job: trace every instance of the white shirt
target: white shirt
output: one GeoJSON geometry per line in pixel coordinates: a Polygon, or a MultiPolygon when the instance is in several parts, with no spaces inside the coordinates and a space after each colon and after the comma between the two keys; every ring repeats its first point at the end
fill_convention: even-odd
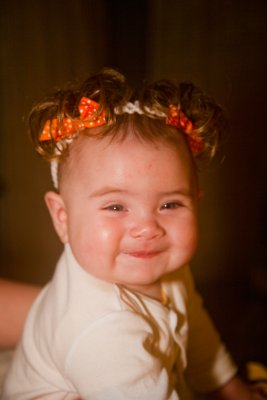
{"type": "Polygon", "coordinates": [[[133,292],[124,287],[94,278],[79,266],[72,253],[69,245],[66,245],[65,250],[58,263],[53,279],[43,290],[33,305],[27,320],[22,340],[15,352],[15,356],[4,386],[3,400],[57,399],[110,400],[166,400],[189,399],[188,382],[194,390],[211,391],[227,382],[236,372],[236,368],[221,342],[202,305],[201,299],[195,290],[189,268],[186,266],[162,280],[162,286],[169,299],[168,307],[142,294],[133,292]]]}

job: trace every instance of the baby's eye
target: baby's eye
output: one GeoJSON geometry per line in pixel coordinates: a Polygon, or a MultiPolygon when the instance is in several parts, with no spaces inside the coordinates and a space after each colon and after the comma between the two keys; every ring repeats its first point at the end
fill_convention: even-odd
{"type": "Polygon", "coordinates": [[[164,203],[161,207],[160,209],[163,210],[176,209],[183,206],[182,205],[180,202],[166,202],[168,203],[164,203]]]}
{"type": "Polygon", "coordinates": [[[117,212],[124,211],[126,210],[124,206],[120,204],[113,204],[111,205],[110,205],[104,208],[105,210],[117,212]]]}

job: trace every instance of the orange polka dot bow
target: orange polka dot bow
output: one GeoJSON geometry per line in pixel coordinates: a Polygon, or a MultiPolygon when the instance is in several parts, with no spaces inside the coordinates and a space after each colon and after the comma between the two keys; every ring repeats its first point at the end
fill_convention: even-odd
{"type": "Polygon", "coordinates": [[[194,132],[193,124],[188,118],[180,109],[177,105],[169,105],[169,113],[166,119],[166,124],[173,126],[181,130],[186,136],[188,140],[190,148],[194,156],[195,155],[200,154],[204,149],[204,145],[202,137],[200,136],[198,132],[194,132]]]}
{"type": "Polygon", "coordinates": [[[39,138],[40,141],[47,141],[52,139],[57,142],[63,139],[70,138],[76,133],[82,130],[87,128],[91,128],[99,126],[106,124],[105,115],[104,111],[97,115],[97,111],[99,107],[98,103],[86,97],[82,97],[79,103],[78,110],[79,108],[80,116],[74,119],[68,117],[64,118],[60,121],[56,118],[51,120],[47,120],[39,138]]]}

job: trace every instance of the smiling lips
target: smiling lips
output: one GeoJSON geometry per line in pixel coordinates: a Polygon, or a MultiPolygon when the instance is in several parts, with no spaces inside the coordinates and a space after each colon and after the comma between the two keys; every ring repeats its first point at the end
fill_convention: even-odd
{"type": "Polygon", "coordinates": [[[125,254],[130,256],[130,257],[142,259],[150,259],[156,256],[162,252],[160,251],[135,251],[131,252],[126,252],[125,254]]]}

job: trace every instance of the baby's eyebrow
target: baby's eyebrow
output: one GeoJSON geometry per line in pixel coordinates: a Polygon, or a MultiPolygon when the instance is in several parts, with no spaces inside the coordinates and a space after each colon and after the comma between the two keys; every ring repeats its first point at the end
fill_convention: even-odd
{"type": "Polygon", "coordinates": [[[125,190],[114,187],[109,186],[105,186],[93,192],[88,196],[91,197],[99,197],[111,194],[124,194],[128,192],[125,190]]]}
{"type": "Polygon", "coordinates": [[[171,191],[161,192],[160,195],[163,196],[180,196],[192,198],[193,196],[193,192],[190,190],[186,188],[182,188],[182,189],[173,190],[171,191]]]}

